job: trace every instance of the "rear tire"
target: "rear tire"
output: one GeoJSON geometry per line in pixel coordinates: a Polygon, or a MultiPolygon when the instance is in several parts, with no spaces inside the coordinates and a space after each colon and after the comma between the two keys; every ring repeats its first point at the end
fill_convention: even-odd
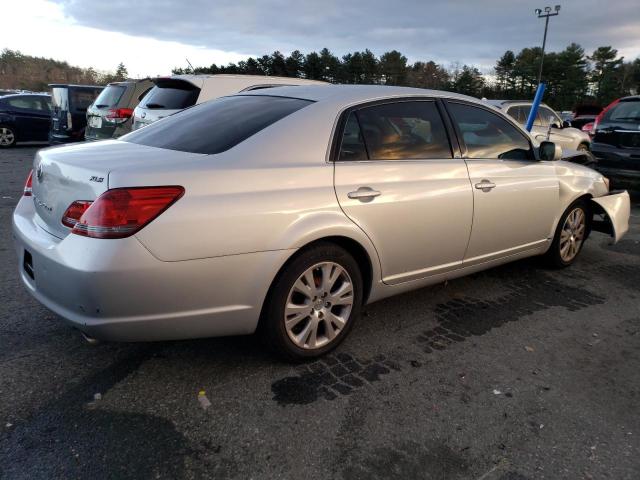
{"type": "Polygon", "coordinates": [[[299,361],[318,357],[327,353],[337,347],[349,333],[360,313],[363,296],[363,281],[358,264],[346,250],[332,243],[322,242],[300,251],[284,268],[275,280],[267,298],[260,325],[261,334],[269,348],[278,356],[288,361],[299,361]]]}
{"type": "Polygon", "coordinates": [[[6,125],[0,125],[0,148],[9,148],[15,146],[17,139],[17,135],[14,128],[6,125]]]}
{"type": "Polygon", "coordinates": [[[590,226],[590,213],[588,201],[580,199],[570,205],[560,218],[551,246],[544,256],[546,263],[553,268],[564,268],[573,264],[582,249],[583,245],[589,234],[590,226]]]}

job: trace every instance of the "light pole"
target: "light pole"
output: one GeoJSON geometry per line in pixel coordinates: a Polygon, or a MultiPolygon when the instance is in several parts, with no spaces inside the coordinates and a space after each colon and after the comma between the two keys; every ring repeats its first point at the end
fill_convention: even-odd
{"type": "Polygon", "coordinates": [[[548,6],[544,8],[544,13],[542,9],[535,9],[535,13],[537,14],[538,18],[545,18],[545,27],[542,47],[542,51],[539,70],[538,77],[538,84],[540,84],[542,75],[543,68],[544,54],[545,50],[547,33],[549,21],[549,17],[558,15],[561,7],[560,5],[555,5],[553,12],[552,8],[548,6]]]}

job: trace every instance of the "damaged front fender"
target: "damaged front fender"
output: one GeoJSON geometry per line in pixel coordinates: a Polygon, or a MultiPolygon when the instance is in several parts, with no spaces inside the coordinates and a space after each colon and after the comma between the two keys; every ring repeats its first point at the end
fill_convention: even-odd
{"type": "Polygon", "coordinates": [[[594,216],[592,224],[592,230],[609,234],[612,238],[612,243],[616,244],[629,229],[630,207],[630,198],[627,191],[617,191],[601,197],[591,198],[594,216]]]}

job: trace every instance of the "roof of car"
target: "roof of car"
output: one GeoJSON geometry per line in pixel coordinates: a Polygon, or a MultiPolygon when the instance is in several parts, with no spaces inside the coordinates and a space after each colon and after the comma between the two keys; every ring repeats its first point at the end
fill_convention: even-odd
{"type": "Polygon", "coordinates": [[[409,97],[413,96],[447,98],[453,98],[481,103],[479,99],[472,97],[451,92],[407,87],[372,85],[303,85],[301,86],[290,86],[276,87],[263,90],[256,90],[245,92],[240,92],[239,95],[257,95],[290,97],[316,101],[332,101],[341,102],[346,104],[350,103],[381,99],[392,97],[409,97]]]}
{"type": "Polygon", "coordinates": [[[46,93],[15,93],[17,94],[12,94],[2,95],[3,99],[15,97],[33,96],[37,96],[41,97],[43,96],[48,97],[52,96],[50,94],[46,93]]]}
{"type": "Polygon", "coordinates": [[[53,84],[48,84],[49,87],[71,87],[78,88],[76,87],[85,88],[104,88],[104,85],[89,85],[71,84],[55,83],[53,84]]]}
{"type": "MultiPolygon", "coordinates": [[[[504,106],[512,104],[520,104],[529,105],[534,102],[529,100],[523,99],[518,100],[490,99],[486,99],[485,102],[498,108],[502,108],[504,106]]],[[[541,102],[540,105],[547,106],[544,102],[541,102]]]]}

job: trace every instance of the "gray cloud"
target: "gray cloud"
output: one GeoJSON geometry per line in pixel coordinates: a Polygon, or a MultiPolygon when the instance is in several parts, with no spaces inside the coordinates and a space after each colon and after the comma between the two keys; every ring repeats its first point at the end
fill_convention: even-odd
{"type": "MultiPolygon", "coordinates": [[[[414,61],[432,59],[447,65],[456,61],[490,67],[507,48],[516,51],[524,47],[541,44],[543,21],[536,18],[533,11],[535,7],[544,7],[547,3],[517,2],[510,0],[474,1],[466,0],[434,1],[326,0],[314,2],[304,1],[265,0],[253,2],[234,0],[209,1],[203,0],[108,0],[53,0],[63,6],[64,13],[80,24],[101,29],[259,56],[277,50],[287,53],[295,49],[306,52],[327,47],[338,55],[368,47],[377,54],[396,48],[414,61]]],[[[637,0],[618,0],[607,3],[595,0],[564,0],[559,17],[552,18],[548,46],[549,50],[559,50],[572,42],[580,43],[589,54],[596,46],[611,45],[629,58],[640,55],[640,8],[637,0]]]]}

